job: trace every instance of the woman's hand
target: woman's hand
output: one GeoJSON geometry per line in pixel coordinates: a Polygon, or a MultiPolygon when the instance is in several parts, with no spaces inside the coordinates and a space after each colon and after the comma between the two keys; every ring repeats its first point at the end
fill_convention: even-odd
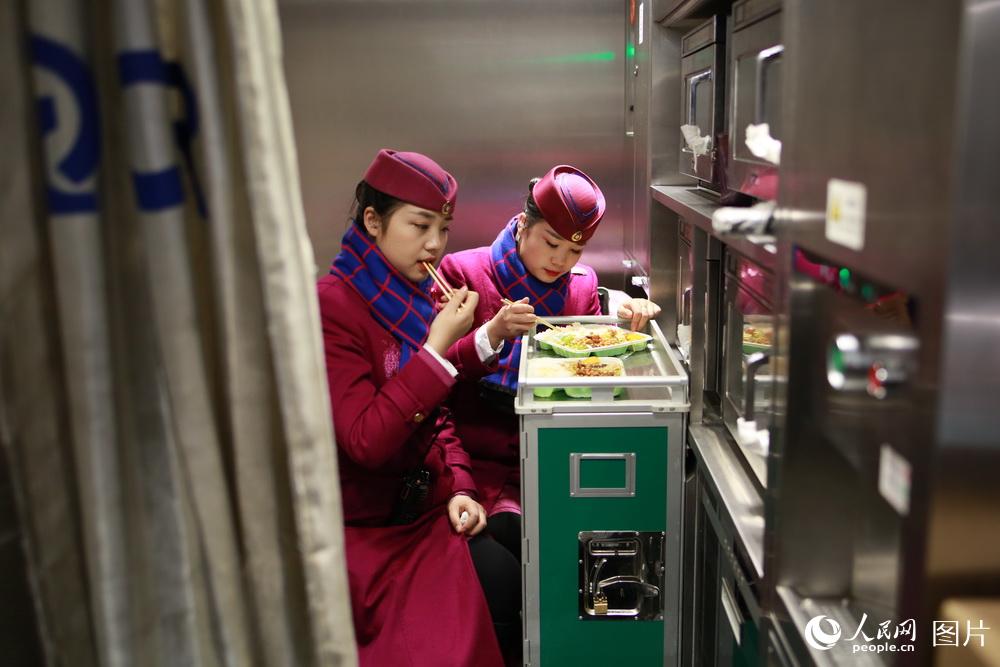
{"type": "Polygon", "coordinates": [[[442,356],[446,355],[449,348],[470,329],[474,320],[475,310],[478,303],[478,294],[464,286],[453,291],[453,295],[437,314],[431,324],[426,343],[442,356]]]}
{"type": "Polygon", "coordinates": [[[656,317],[661,312],[661,308],[651,301],[644,299],[630,299],[620,305],[617,314],[618,318],[622,320],[631,320],[631,330],[637,331],[645,327],[649,320],[656,317]]]}
{"type": "Polygon", "coordinates": [[[465,534],[471,537],[481,532],[486,526],[487,522],[485,510],[480,504],[467,495],[459,494],[449,500],[447,509],[451,524],[456,533],[465,534]]]}
{"type": "Polygon", "coordinates": [[[534,309],[528,302],[528,297],[524,297],[516,302],[502,307],[486,325],[491,347],[495,349],[502,340],[511,340],[528,332],[535,323],[534,309]]]}

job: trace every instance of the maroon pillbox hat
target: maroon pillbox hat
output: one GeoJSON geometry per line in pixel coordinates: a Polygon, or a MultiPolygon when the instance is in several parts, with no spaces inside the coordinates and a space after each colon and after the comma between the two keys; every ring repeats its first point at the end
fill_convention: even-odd
{"type": "Polygon", "coordinates": [[[429,157],[416,152],[399,152],[387,149],[381,149],[364,174],[363,180],[375,189],[400,200],[448,216],[454,211],[458,186],[455,178],[429,157]]]}
{"type": "Polygon", "coordinates": [[[579,243],[584,243],[593,235],[605,212],[606,206],[605,197],[595,182],[583,172],[569,165],[560,165],[550,169],[532,189],[532,196],[539,211],[551,227],[563,238],[579,243]]]}

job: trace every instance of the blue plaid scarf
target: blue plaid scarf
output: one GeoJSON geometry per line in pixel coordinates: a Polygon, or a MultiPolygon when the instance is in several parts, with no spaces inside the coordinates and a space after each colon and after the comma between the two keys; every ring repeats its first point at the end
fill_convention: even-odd
{"type": "Polygon", "coordinates": [[[341,250],[333,262],[330,273],[343,279],[366,301],[375,319],[401,344],[400,369],[418,352],[426,340],[431,322],[435,315],[435,306],[428,293],[431,281],[429,277],[418,285],[412,282],[392,267],[371,239],[354,222],[342,238],[341,250]]]}
{"type": "MultiPolygon", "coordinates": [[[[545,316],[556,316],[562,314],[567,296],[570,277],[569,272],[551,283],[545,283],[528,274],[517,252],[515,237],[517,221],[516,215],[502,230],[491,246],[491,259],[499,293],[513,302],[527,296],[536,313],[545,316]]],[[[506,345],[500,356],[498,371],[482,379],[484,383],[500,387],[512,393],[516,391],[520,357],[521,339],[517,338],[512,344],[506,345]]]]}

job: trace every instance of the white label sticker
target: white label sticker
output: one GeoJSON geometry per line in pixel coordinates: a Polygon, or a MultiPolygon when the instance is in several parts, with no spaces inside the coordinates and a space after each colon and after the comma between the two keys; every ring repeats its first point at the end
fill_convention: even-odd
{"type": "Polygon", "coordinates": [[[879,492],[898,513],[904,516],[908,514],[909,508],[911,481],[911,465],[888,444],[882,444],[881,449],[879,468],[879,492]]]}
{"type": "Polygon", "coordinates": [[[865,215],[867,191],[863,184],[830,178],[827,189],[826,218],[825,232],[827,239],[857,251],[863,250],[865,237],[865,215]]]}

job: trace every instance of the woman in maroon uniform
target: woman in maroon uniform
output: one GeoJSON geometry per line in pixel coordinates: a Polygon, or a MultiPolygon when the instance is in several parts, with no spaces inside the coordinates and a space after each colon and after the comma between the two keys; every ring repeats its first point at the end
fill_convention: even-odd
{"type": "MultiPolygon", "coordinates": [[[[449,352],[449,359],[462,362],[459,383],[451,398],[459,436],[472,458],[472,472],[483,504],[490,517],[490,533],[520,559],[520,514],[519,431],[511,397],[516,390],[521,335],[534,325],[536,312],[543,316],[601,314],[594,269],[578,263],[585,245],[597,229],[606,209],[605,199],[597,184],[579,169],[562,164],[531,182],[524,210],[508,221],[492,245],[447,255],[441,263],[441,273],[451,285],[467,287],[480,295],[475,314],[476,331],[461,338],[449,352]],[[479,356],[471,353],[474,337],[494,356],[479,364],[479,356]],[[516,303],[504,306],[502,298],[516,303]]],[[[647,299],[630,299],[617,308],[617,317],[629,320],[633,329],[640,329],[661,310],[647,299]]]]}
{"type": "Polygon", "coordinates": [[[449,348],[471,328],[478,296],[464,288],[439,310],[428,294],[430,281],[422,262],[435,262],[443,252],[455,205],[457,181],[437,164],[422,154],[381,150],[358,185],[355,213],[329,274],[319,280],[318,289],[330,394],[338,451],[352,610],[362,665],[490,666],[503,664],[496,636],[518,644],[519,569],[516,560],[501,546],[481,534],[487,517],[477,499],[468,456],[458,441],[449,412],[442,405],[456,381],[457,369],[444,358],[449,348]]]}

